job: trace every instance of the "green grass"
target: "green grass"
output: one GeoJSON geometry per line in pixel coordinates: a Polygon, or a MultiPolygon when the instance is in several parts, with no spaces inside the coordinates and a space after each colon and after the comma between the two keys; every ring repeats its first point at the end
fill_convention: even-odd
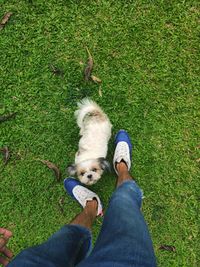
{"type": "MultiPolygon", "coordinates": [[[[198,34],[199,10],[198,1],[94,1],[34,0],[30,1],[0,0],[0,18],[8,11],[14,12],[10,21],[0,33],[0,113],[17,112],[17,118],[0,124],[0,147],[8,146],[12,152],[11,159],[5,168],[0,159],[0,226],[9,228],[15,233],[9,245],[16,254],[24,248],[40,243],[45,240],[62,225],[68,222],[81,210],[77,203],[66,196],[61,182],[57,184],[50,170],[40,163],[37,159],[47,159],[59,165],[65,178],[65,167],[73,161],[79,139],[77,126],[73,116],[76,106],[76,102],[86,96],[91,97],[103,107],[113,124],[113,136],[110,143],[108,158],[112,160],[114,135],[119,128],[127,129],[131,136],[134,148],[132,173],[145,193],[143,211],[151,233],[159,267],[180,266],[198,266],[200,261],[198,257],[200,249],[198,235],[200,223],[199,216],[199,163],[195,160],[199,158],[199,134],[198,130],[199,116],[199,60],[198,55],[199,43],[198,34]],[[102,98],[99,94],[99,85],[83,82],[83,66],[79,63],[87,60],[86,45],[95,60],[94,74],[102,79],[102,98]],[[52,64],[64,71],[64,77],[53,75],[48,67],[52,64]],[[177,252],[172,253],[158,249],[161,244],[174,245],[177,252]],[[64,213],[60,212],[59,201],[63,196],[65,200],[64,213]]],[[[106,176],[93,188],[103,200],[104,206],[108,205],[109,198],[114,188],[115,180],[113,173],[106,176]]],[[[102,224],[99,218],[94,227],[94,241],[102,224]]]]}

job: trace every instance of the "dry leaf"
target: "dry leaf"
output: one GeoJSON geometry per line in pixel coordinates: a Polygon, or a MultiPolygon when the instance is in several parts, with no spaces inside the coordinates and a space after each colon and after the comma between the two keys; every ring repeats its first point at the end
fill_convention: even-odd
{"type": "Polygon", "coordinates": [[[17,112],[5,115],[0,116],[0,122],[3,122],[10,119],[15,117],[17,113],[15,113],[17,112]]]}
{"type": "Polygon", "coordinates": [[[59,200],[59,206],[62,213],[64,213],[64,208],[63,207],[65,198],[63,197],[62,196],[59,200]]]}
{"type": "Polygon", "coordinates": [[[198,162],[200,162],[200,158],[199,158],[195,160],[197,161],[196,162],[200,163],[198,162]]]}
{"type": "Polygon", "coordinates": [[[97,83],[101,83],[102,82],[101,79],[100,79],[97,77],[93,75],[91,75],[92,82],[93,81],[97,83]]]}
{"type": "Polygon", "coordinates": [[[0,30],[2,30],[5,26],[8,21],[13,13],[11,12],[7,12],[3,17],[0,23],[0,30]]]}
{"type": "Polygon", "coordinates": [[[4,164],[6,165],[8,162],[10,158],[10,152],[7,146],[3,148],[0,150],[2,152],[3,156],[4,164]]]}
{"type": "Polygon", "coordinates": [[[86,48],[88,55],[88,59],[86,67],[84,71],[84,76],[86,81],[90,81],[89,80],[91,77],[91,75],[93,67],[93,60],[91,55],[87,47],[86,48]]]}
{"type": "Polygon", "coordinates": [[[158,248],[161,250],[163,250],[175,252],[176,250],[175,246],[167,245],[162,245],[158,248]]]}
{"type": "Polygon", "coordinates": [[[53,170],[56,177],[57,181],[60,181],[61,177],[61,173],[58,167],[53,163],[47,160],[39,160],[44,164],[45,164],[48,168],[53,170]]]}

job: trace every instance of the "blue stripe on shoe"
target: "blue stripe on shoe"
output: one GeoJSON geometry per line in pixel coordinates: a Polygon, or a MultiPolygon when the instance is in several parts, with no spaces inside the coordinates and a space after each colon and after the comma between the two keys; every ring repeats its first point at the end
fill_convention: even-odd
{"type": "Polygon", "coordinates": [[[77,179],[69,177],[69,178],[64,179],[64,187],[66,191],[72,198],[76,199],[73,193],[73,191],[74,187],[78,185],[82,185],[77,179]]]}
{"type": "Polygon", "coordinates": [[[125,130],[121,129],[123,130],[119,130],[115,137],[115,144],[116,146],[119,142],[123,142],[122,141],[127,143],[129,147],[130,157],[131,159],[132,155],[132,147],[131,140],[128,134],[125,130]]]}

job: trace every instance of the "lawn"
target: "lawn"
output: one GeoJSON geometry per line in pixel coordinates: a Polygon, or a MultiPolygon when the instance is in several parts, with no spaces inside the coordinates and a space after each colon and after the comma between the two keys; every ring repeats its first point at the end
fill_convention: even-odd
{"type": "MultiPolygon", "coordinates": [[[[64,224],[70,221],[81,210],[78,204],[65,194],[62,181],[56,182],[52,171],[42,164],[39,160],[49,160],[58,165],[62,172],[62,180],[66,177],[66,166],[73,162],[79,138],[78,131],[74,116],[77,101],[87,96],[96,101],[107,113],[113,125],[113,134],[109,146],[108,159],[112,162],[114,134],[121,128],[127,129],[133,141],[133,156],[131,172],[144,192],[143,212],[150,230],[159,266],[165,267],[180,266],[200,266],[199,253],[200,249],[198,233],[200,225],[199,212],[199,194],[200,190],[199,175],[200,148],[198,127],[199,121],[199,40],[198,36],[199,10],[198,1],[146,1],[98,0],[94,1],[34,0],[0,0],[0,19],[8,11],[13,13],[8,22],[0,32],[0,115],[17,112],[16,117],[4,122],[0,123],[0,148],[8,146],[12,156],[5,167],[2,155],[0,159],[0,226],[12,230],[14,235],[8,244],[16,254],[24,248],[41,243],[64,224]],[[84,81],[83,76],[84,65],[87,60],[86,46],[94,59],[93,74],[102,80],[101,84],[84,81]],[[175,246],[176,252],[163,251],[158,248],[163,244],[175,246]]],[[[106,175],[91,189],[98,193],[106,208],[115,184],[114,172],[106,175]]],[[[95,241],[101,226],[102,220],[98,219],[93,228],[95,241]]]]}

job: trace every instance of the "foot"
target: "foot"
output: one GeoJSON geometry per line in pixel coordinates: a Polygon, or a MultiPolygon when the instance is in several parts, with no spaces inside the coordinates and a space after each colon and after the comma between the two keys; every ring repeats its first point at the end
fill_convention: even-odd
{"type": "Polygon", "coordinates": [[[122,160],[118,163],[116,163],[116,170],[118,171],[118,175],[119,174],[123,173],[128,172],[128,168],[126,162],[123,160],[122,160]]]}
{"type": "Polygon", "coordinates": [[[125,162],[122,160],[121,162],[116,164],[116,168],[118,172],[118,176],[117,183],[116,187],[117,187],[123,183],[124,181],[131,180],[133,179],[129,173],[128,168],[125,162]]]}
{"type": "Polygon", "coordinates": [[[96,199],[91,200],[87,201],[86,205],[83,211],[84,211],[84,213],[92,218],[97,216],[98,208],[98,203],[96,199]]]}
{"type": "MultiPolygon", "coordinates": [[[[126,165],[127,169],[127,171],[129,171],[131,166],[132,147],[131,141],[129,136],[127,132],[124,130],[120,130],[117,134],[115,138],[115,144],[116,146],[113,159],[113,165],[116,173],[119,174],[119,169],[118,171],[117,165],[122,162],[126,165]]],[[[123,165],[124,164],[120,165],[123,166],[123,165]]]]}
{"type": "MultiPolygon", "coordinates": [[[[97,194],[96,194],[82,185],[79,181],[73,178],[66,178],[64,181],[64,187],[67,193],[72,197],[77,200],[80,205],[84,208],[84,211],[88,212],[90,211],[92,206],[97,205],[96,213],[96,216],[102,216],[103,214],[103,210],[102,205],[100,199],[97,194]]],[[[95,210],[93,209],[92,209],[93,211],[95,210]]]]}

